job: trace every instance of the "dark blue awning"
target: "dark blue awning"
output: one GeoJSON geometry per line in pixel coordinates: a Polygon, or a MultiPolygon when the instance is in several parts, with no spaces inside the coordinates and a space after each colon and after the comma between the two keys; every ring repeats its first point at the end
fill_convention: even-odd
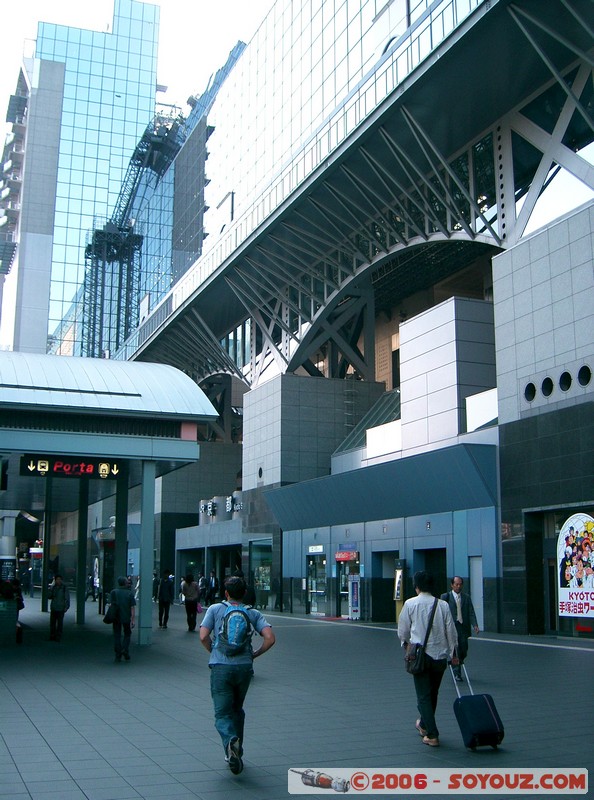
{"type": "Polygon", "coordinates": [[[461,444],[431,452],[283,487],[265,492],[265,498],[283,530],[296,530],[383,519],[394,519],[425,514],[495,506],[497,496],[497,448],[493,445],[461,444]]]}

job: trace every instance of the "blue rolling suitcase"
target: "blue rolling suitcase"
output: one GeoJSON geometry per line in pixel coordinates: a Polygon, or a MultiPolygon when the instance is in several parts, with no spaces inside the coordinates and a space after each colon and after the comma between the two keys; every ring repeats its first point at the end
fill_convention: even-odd
{"type": "Polygon", "coordinates": [[[490,746],[496,749],[504,737],[504,728],[491,695],[487,694],[474,694],[464,664],[463,668],[470,694],[462,695],[454,678],[453,670],[450,665],[450,669],[458,697],[454,702],[454,712],[460,728],[465,746],[472,750],[482,746],[490,746]]]}

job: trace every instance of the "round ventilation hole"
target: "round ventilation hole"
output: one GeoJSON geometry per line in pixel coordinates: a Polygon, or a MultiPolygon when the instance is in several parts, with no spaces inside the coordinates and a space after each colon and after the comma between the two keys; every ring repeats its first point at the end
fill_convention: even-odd
{"type": "Polygon", "coordinates": [[[565,370],[561,375],[559,381],[559,386],[562,391],[566,392],[570,389],[572,382],[572,377],[570,373],[565,370]]]}
{"type": "Polygon", "coordinates": [[[581,386],[586,386],[590,383],[592,376],[591,370],[588,366],[584,365],[579,369],[578,374],[578,381],[581,386]]]}
{"type": "Polygon", "coordinates": [[[543,396],[548,397],[552,394],[554,386],[552,379],[550,377],[546,377],[542,382],[541,388],[543,396]]]}
{"type": "Polygon", "coordinates": [[[524,392],[524,395],[527,402],[532,402],[536,395],[536,387],[532,382],[526,385],[524,392]]]}

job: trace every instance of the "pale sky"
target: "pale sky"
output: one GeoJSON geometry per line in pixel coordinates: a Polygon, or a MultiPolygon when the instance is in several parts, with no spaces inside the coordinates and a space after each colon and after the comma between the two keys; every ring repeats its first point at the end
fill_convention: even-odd
{"type": "MultiPolygon", "coordinates": [[[[275,0],[164,0],[153,0],[153,4],[160,6],[160,40],[157,79],[159,83],[170,87],[166,95],[158,94],[159,101],[179,105],[187,114],[186,101],[189,95],[201,93],[206,87],[209,77],[226,62],[229,52],[239,39],[248,43],[275,0]]],[[[5,118],[9,97],[15,91],[25,40],[36,38],[38,20],[94,30],[105,31],[113,18],[113,0],[20,0],[11,4],[10,12],[4,15],[6,22],[0,53],[0,115],[2,135],[7,128],[5,118]]]]}

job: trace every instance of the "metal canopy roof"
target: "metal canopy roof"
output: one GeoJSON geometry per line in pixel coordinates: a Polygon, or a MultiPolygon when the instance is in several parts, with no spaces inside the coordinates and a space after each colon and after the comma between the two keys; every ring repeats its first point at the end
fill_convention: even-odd
{"type": "Polygon", "coordinates": [[[174,367],[162,364],[122,362],[108,360],[8,352],[0,352],[0,408],[5,410],[10,408],[81,412],[135,416],[149,415],[182,420],[197,420],[216,419],[218,414],[204,394],[189,377],[174,367]]]}
{"type": "MultiPolygon", "coordinates": [[[[218,413],[202,391],[188,376],[167,365],[149,364],[19,353],[0,352],[0,453],[8,463],[8,488],[0,493],[0,508],[8,510],[38,510],[44,508],[46,477],[20,476],[20,457],[25,454],[57,454],[64,458],[97,459],[125,461],[128,468],[128,486],[140,484],[140,461],[157,461],[157,474],[161,475],[200,458],[195,423],[217,420],[218,413]]],[[[55,511],[70,511],[78,508],[79,479],[54,477],[52,506],[55,511]]],[[[89,479],[90,503],[115,493],[116,481],[89,479]]]]}

